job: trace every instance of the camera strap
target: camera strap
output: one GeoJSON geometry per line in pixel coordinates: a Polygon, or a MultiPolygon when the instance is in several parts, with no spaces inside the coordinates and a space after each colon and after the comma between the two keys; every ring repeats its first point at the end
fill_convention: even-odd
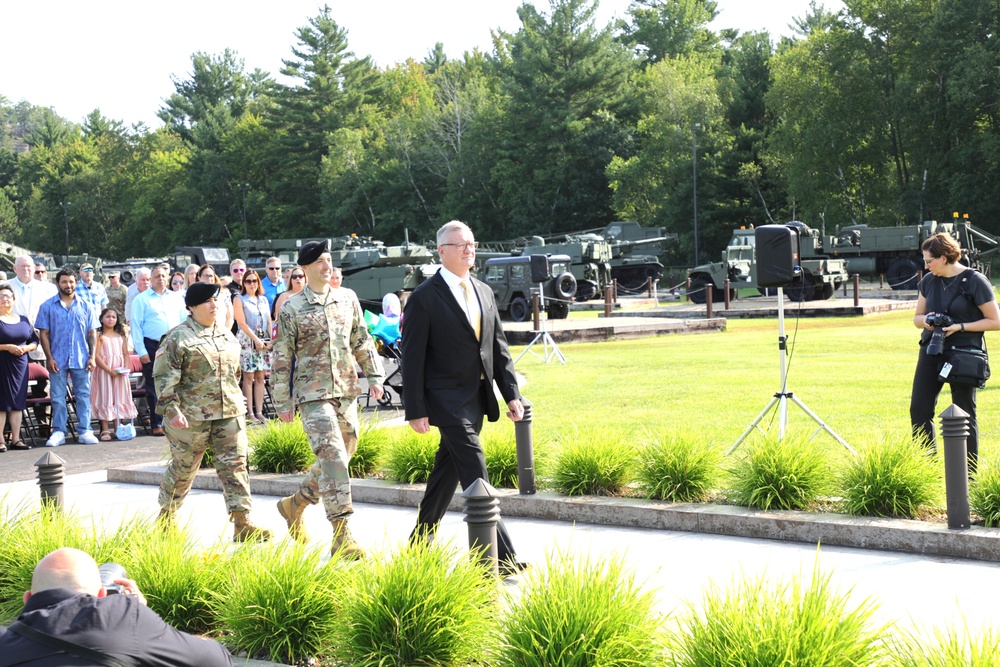
{"type": "MultiPolygon", "coordinates": [[[[88,660],[105,667],[135,667],[135,663],[127,662],[95,650],[48,634],[35,629],[18,621],[14,621],[7,629],[12,632],[32,641],[64,652],[72,656],[88,660]]],[[[21,663],[14,663],[13,667],[21,663]]]]}

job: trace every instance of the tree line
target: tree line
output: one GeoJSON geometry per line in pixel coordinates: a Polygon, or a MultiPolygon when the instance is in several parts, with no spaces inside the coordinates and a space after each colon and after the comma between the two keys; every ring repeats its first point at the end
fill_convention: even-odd
{"type": "Polygon", "coordinates": [[[78,125],[52,110],[0,97],[0,239],[56,253],[66,246],[64,222],[69,220],[71,250],[112,258],[161,254],[176,245],[235,245],[239,237],[270,238],[364,234],[397,244],[407,229],[411,239],[430,240],[436,227],[454,217],[469,222],[482,240],[495,240],[600,227],[623,218],[678,234],[669,262],[693,262],[696,182],[700,258],[714,257],[736,226],[800,220],[830,233],[845,224],[896,225],[969,213],[978,225],[997,233],[1000,202],[1000,48],[1000,0],[845,0],[846,10],[833,14],[814,1],[805,16],[790,19],[795,35],[775,40],[767,33],[708,29],[719,11],[712,0],[633,0],[625,19],[599,26],[594,18],[598,0],[551,0],[543,10],[527,2],[518,9],[520,27],[514,32],[494,31],[492,48],[449,59],[439,42],[422,58],[382,68],[351,51],[347,34],[326,6],[300,28],[280,71],[290,83],[279,83],[268,71],[248,71],[237,52],[192,54],[190,73],[172,78],[174,90],[157,112],[164,127],[127,126],[94,110],[78,125]]]}

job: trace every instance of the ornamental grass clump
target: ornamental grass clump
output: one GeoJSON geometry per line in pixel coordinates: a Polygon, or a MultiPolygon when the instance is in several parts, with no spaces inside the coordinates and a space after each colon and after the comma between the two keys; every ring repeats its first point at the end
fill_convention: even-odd
{"type": "Polygon", "coordinates": [[[648,666],[664,664],[662,619],[654,610],[653,591],[644,591],[618,557],[604,562],[592,562],[588,559],[574,560],[564,553],[547,560],[544,570],[521,586],[521,595],[512,598],[504,617],[497,665],[501,667],[535,667],[648,666]]]}
{"type": "Polygon", "coordinates": [[[294,473],[306,471],[315,462],[315,457],[303,428],[301,418],[297,416],[294,420],[287,423],[280,420],[269,420],[263,428],[251,430],[249,434],[250,446],[249,464],[258,471],[274,473],[294,473]]]}
{"type": "Polygon", "coordinates": [[[850,606],[849,594],[841,594],[832,589],[829,576],[814,570],[810,582],[804,587],[799,576],[794,576],[790,582],[767,584],[763,578],[745,581],[722,592],[712,583],[700,603],[690,604],[688,617],[680,621],[678,632],[671,637],[672,653],[671,665],[687,667],[710,667],[799,665],[813,667],[848,667],[880,664],[885,655],[884,627],[874,628],[870,624],[877,605],[866,599],[856,606],[850,606]]]}
{"type": "Polygon", "coordinates": [[[350,476],[354,478],[363,478],[371,476],[379,467],[379,462],[390,440],[388,430],[381,425],[377,418],[373,416],[360,424],[357,448],[350,461],[349,466],[350,476]]]}
{"type": "Polygon", "coordinates": [[[983,518],[985,527],[1000,527],[1000,459],[994,456],[987,459],[980,459],[975,479],[970,483],[969,492],[969,498],[970,508],[983,518]]]}
{"type": "Polygon", "coordinates": [[[500,427],[493,425],[487,426],[483,431],[480,439],[484,454],[490,483],[496,488],[516,488],[518,480],[518,467],[515,432],[507,423],[500,427]]]}
{"type": "Polygon", "coordinates": [[[849,458],[841,476],[843,510],[848,514],[883,517],[915,518],[920,508],[933,504],[940,499],[941,478],[939,465],[931,451],[908,436],[884,439],[861,449],[857,456],[849,458]]]}
{"type": "Polygon", "coordinates": [[[623,432],[608,431],[594,427],[573,429],[571,433],[561,439],[553,468],[552,485],[558,491],[567,495],[620,495],[634,479],[635,451],[634,442],[623,432]]]}
{"type": "Polygon", "coordinates": [[[495,583],[477,563],[451,549],[431,546],[421,543],[407,547],[388,558],[370,559],[350,571],[351,585],[347,588],[343,614],[338,618],[335,654],[342,664],[358,667],[401,667],[413,665],[459,665],[482,664],[495,640],[498,611],[495,599],[495,583]]]}
{"type": "Polygon", "coordinates": [[[702,438],[692,433],[662,434],[659,438],[652,437],[648,444],[639,449],[637,472],[639,481],[648,498],[676,502],[692,502],[704,499],[717,485],[721,476],[720,464],[722,460],[722,453],[718,447],[705,443],[702,438]]]}
{"type": "Polygon", "coordinates": [[[831,488],[830,464],[826,452],[819,446],[802,438],[787,438],[781,439],[767,438],[746,447],[741,458],[737,459],[731,470],[732,485],[731,500],[740,505],[765,510],[773,509],[800,510],[805,509],[831,488]]]}
{"type": "Polygon", "coordinates": [[[281,542],[240,550],[227,562],[228,573],[212,597],[212,607],[227,635],[225,641],[234,652],[246,651],[250,657],[270,660],[286,664],[303,664],[306,660],[329,655],[334,630],[342,622],[345,568],[332,564],[320,566],[324,551],[312,549],[305,545],[281,542]]]}
{"type": "Polygon", "coordinates": [[[169,624],[180,630],[195,634],[205,634],[216,627],[216,616],[211,604],[212,592],[222,587],[229,568],[229,558],[225,554],[225,545],[203,551],[193,548],[188,533],[182,528],[168,531],[158,530],[151,520],[139,522],[145,530],[136,532],[126,544],[124,554],[114,560],[125,567],[128,577],[138,582],[150,608],[156,612],[169,624]]]}
{"type": "Polygon", "coordinates": [[[10,621],[16,618],[22,609],[24,592],[30,589],[34,567],[42,557],[59,548],[73,547],[94,555],[97,560],[103,553],[96,548],[97,541],[92,531],[88,531],[78,517],[70,513],[54,510],[43,506],[41,511],[26,505],[20,505],[6,511],[0,523],[0,621],[10,621]]]}
{"type": "Polygon", "coordinates": [[[436,430],[430,435],[417,433],[408,427],[398,429],[393,429],[390,435],[390,440],[383,459],[383,467],[386,478],[392,481],[409,484],[425,483],[433,467],[438,445],[436,430]]]}
{"type": "Polygon", "coordinates": [[[935,630],[935,642],[929,643],[925,637],[910,633],[895,645],[892,656],[887,664],[896,667],[995,667],[1000,664],[1000,634],[991,628],[985,627],[972,633],[967,626],[960,632],[952,628],[947,631],[935,630]]]}

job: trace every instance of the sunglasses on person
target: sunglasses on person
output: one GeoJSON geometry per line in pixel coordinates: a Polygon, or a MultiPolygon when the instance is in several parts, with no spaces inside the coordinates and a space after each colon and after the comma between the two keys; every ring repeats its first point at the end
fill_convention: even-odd
{"type": "Polygon", "coordinates": [[[281,269],[281,267],[266,267],[268,271],[280,271],[281,269]]]}
{"type": "Polygon", "coordinates": [[[231,268],[231,273],[243,273],[247,270],[243,268],[233,268],[232,270],[231,268]]]}
{"type": "Polygon", "coordinates": [[[248,279],[244,281],[244,284],[255,284],[259,282],[257,279],[248,279]]]}
{"type": "Polygon", "coordinates": [[[36,270],[35,272],[34,270],[34,275],[43,275],[47,274],[47,271],[45,270],[36,270]]]}
{"type": "Polygon", "coordinates": [[[292,279],[304,279],[304,274],[296,274],[294,273],[290,275],[291,280],[292,279]]]}
{"type": "Polygon", "coordinates": [[[184,281],[179,279],[177,280],[173,280],[171,284],[174,285],[183,285],[184,283],[184,281]]]}

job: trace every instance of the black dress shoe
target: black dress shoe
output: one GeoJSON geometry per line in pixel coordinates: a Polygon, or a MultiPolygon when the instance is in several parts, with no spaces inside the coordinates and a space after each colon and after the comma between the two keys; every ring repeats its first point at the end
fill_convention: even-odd
{"type": "Polygon", "coordinates": [[[530,567],[528,563],[509,559],[498,562],[498,568],[499,574],[501,578],[506,578],[517,575],[530,567]]]}

